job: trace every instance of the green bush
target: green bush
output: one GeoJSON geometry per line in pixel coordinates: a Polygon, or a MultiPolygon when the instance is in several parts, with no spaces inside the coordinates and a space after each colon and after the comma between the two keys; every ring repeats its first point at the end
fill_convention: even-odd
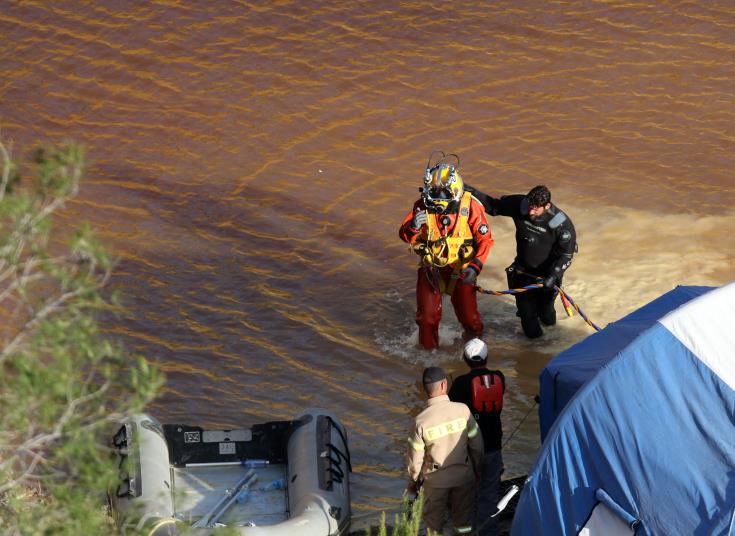
{"type": "MultiPolygon", "coordinates": [[[[419,533],[424,501],[423,492],[420,492],[414,501],[410,501],[406,497],[403,502],[400,515],[396,514],[394,518],[394,523],[392,527],[387,526],[385,512],[382,513],[381,520],[376,536],[418,536],[419,533]]],[[[367,530],[365,536],[372,536],[372,530],[367,530]]],[[[428,531],[430,536],[435,533],[428,531]]]]}
{"type": "Polygon", "coordinates": [[[117,479],[108,444],[113,422],[142,409],[162,385],[161,373],[141,357],[133,357],[100,333],[99,318],[112,318],[119,306],[115,296],[103,291],[115,264],[87,225],[63,237],[53,233],[52,218],[78,193],[84,170],[84,148],[73,143],[40,148],[33,156],[28,176],[13,160],[8,146],[0,142],[2,173],[0,180],[0,353],[0,534],[50,534],[89,535],[110,533],[112,529],[104,504],[105,493],[117,479]]]}

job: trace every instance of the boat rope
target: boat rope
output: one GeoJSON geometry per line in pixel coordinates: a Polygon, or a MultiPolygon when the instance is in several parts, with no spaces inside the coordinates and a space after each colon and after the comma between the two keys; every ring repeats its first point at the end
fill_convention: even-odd
{"type": "MultiPolygon", "coordinates": [[[[554,288],[557,290],[561,297],[566,314],[571,317],[573,314],[573,310],[576,310],[585,322],[597,331],[601,330],[595,323],[591,321],[579,306],[566,291],[564,291],[562,287],[556,286],[554,288]]],[[[509,289],[501,291],[487,290],[479,286],[474,287],[480,292],[484,294],[499,296],[502,295],[515,295],[532,290],[539,289],[545,286],[541,283],[534,283],[519,288],[509,289]]]]}
{"type": "Polygon", "coordinates": [[[325,457],[330,461],[330,465],[327,470],[331,476],[330,487],[333,482],[342,483],[346,473],[342,469],[342,461],[346,461],[347,471],[352,473],[351,458],[347,441],[343,431],[330,416],[326,416],[327,420],[330,424],[338,433],[341,439],[346,452],[341,450],[331,442],[327,442],[326,445],[328,452],[325,457]],[[336,454],[336,458],[332,456],[332,453],[336,454]]]}
{"type": "Polygon", "coordinates": [[[347,462],[348,470],[351,471],[350,461],[346,455],[338,448],[330,442],[325,445],[333,452],[337,455],[337,460],[334,460],[330,454],[330,459],[341,467],[341,459],[343,459],[347,462]]]}
{"type": "MultiPolygon", "coordinates": [[[[341,468],[341,461],[339,457],[336,459],[332,457],[331,453],[326,456],[326,457],[331,463],[328,469],[329,474],[331,475],[330,486],[332,482],[342,483],[344,476],[344,472],[341,468]]],[[[332,448],[329,450],[333,451],[340,452],[339,450],[334,447],[331,443],[328,443],[327,446],[332,448]]]]}
{"type": "Polygon", "coordinates": [[[347,463],[349,473],[352,472],[351,457],[348,444],[344,432],[336,422],[329,416],[327,416],[328,421],[332,424],[339,434],[345,448],[346,454],[338,450],[336,447],[332,446],[345,460],[347,463]]]}

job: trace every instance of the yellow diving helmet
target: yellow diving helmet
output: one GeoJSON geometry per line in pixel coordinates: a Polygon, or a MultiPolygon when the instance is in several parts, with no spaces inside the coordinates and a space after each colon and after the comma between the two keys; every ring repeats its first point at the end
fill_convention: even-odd
{"type": "Polygon", "coordinates": [[[463,181],[458,171],[459,159],[456,155],[445,155],[441,152],[442,158],[432,166],[427,165],[422,192],[424,203],[428,210],[437,213],[445,213],[457,211],[463,192],[463,181]],[[453,156],[458,160],[456,165],[449,164],[445,161],[448,156],[453,156]]]}

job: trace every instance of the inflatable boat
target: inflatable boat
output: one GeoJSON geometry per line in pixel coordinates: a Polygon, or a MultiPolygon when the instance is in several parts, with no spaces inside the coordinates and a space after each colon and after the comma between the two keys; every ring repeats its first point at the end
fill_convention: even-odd
{"type": "Polygon", "coordinates": [[[162,425],[150,415],[140,415],[122,424],[112,441],[117,463],[120,468],[120,485],[110,492],[111,509],[122,534],[144,534],[150,536],[177,535],[181,533],[199,535],[211,534],[219,527],[233,527],[236,534],[247,536],[334,536],[346,533],[350,522],[349,474],[351,467],[346,431],[333,414],[323,410],[308,410],[291,421],[276,421],[233,430],[206,430],[196,426],[173,424],[162,425]]]}

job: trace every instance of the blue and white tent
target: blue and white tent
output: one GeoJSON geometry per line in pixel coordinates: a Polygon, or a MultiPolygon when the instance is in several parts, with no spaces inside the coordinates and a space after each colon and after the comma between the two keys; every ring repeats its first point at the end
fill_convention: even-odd
{"type": "Polygon", "coordinates": [[[689,301],[713,289],[713,287],[697,286],[679,286],[596,333],[595,333],[556,356],[540,373],[540,387],[539,418],[542,443],[558,416],[581,387],[599,371],[601,367],[623,350],[637,337],[667,313],[689,301]]]}
{"type": "Polygon", "coordinates": [[[542,374],[542,397],[557,394],[556,404],[539,409],[547,433],[538,458],[518,502],[511,534],[515,535],[686,535],[735,534],[735,282],[719,288],[680,287],[559,355],[542,374]],[[545,396],[543,382],[548,382],[545,396]]]}

